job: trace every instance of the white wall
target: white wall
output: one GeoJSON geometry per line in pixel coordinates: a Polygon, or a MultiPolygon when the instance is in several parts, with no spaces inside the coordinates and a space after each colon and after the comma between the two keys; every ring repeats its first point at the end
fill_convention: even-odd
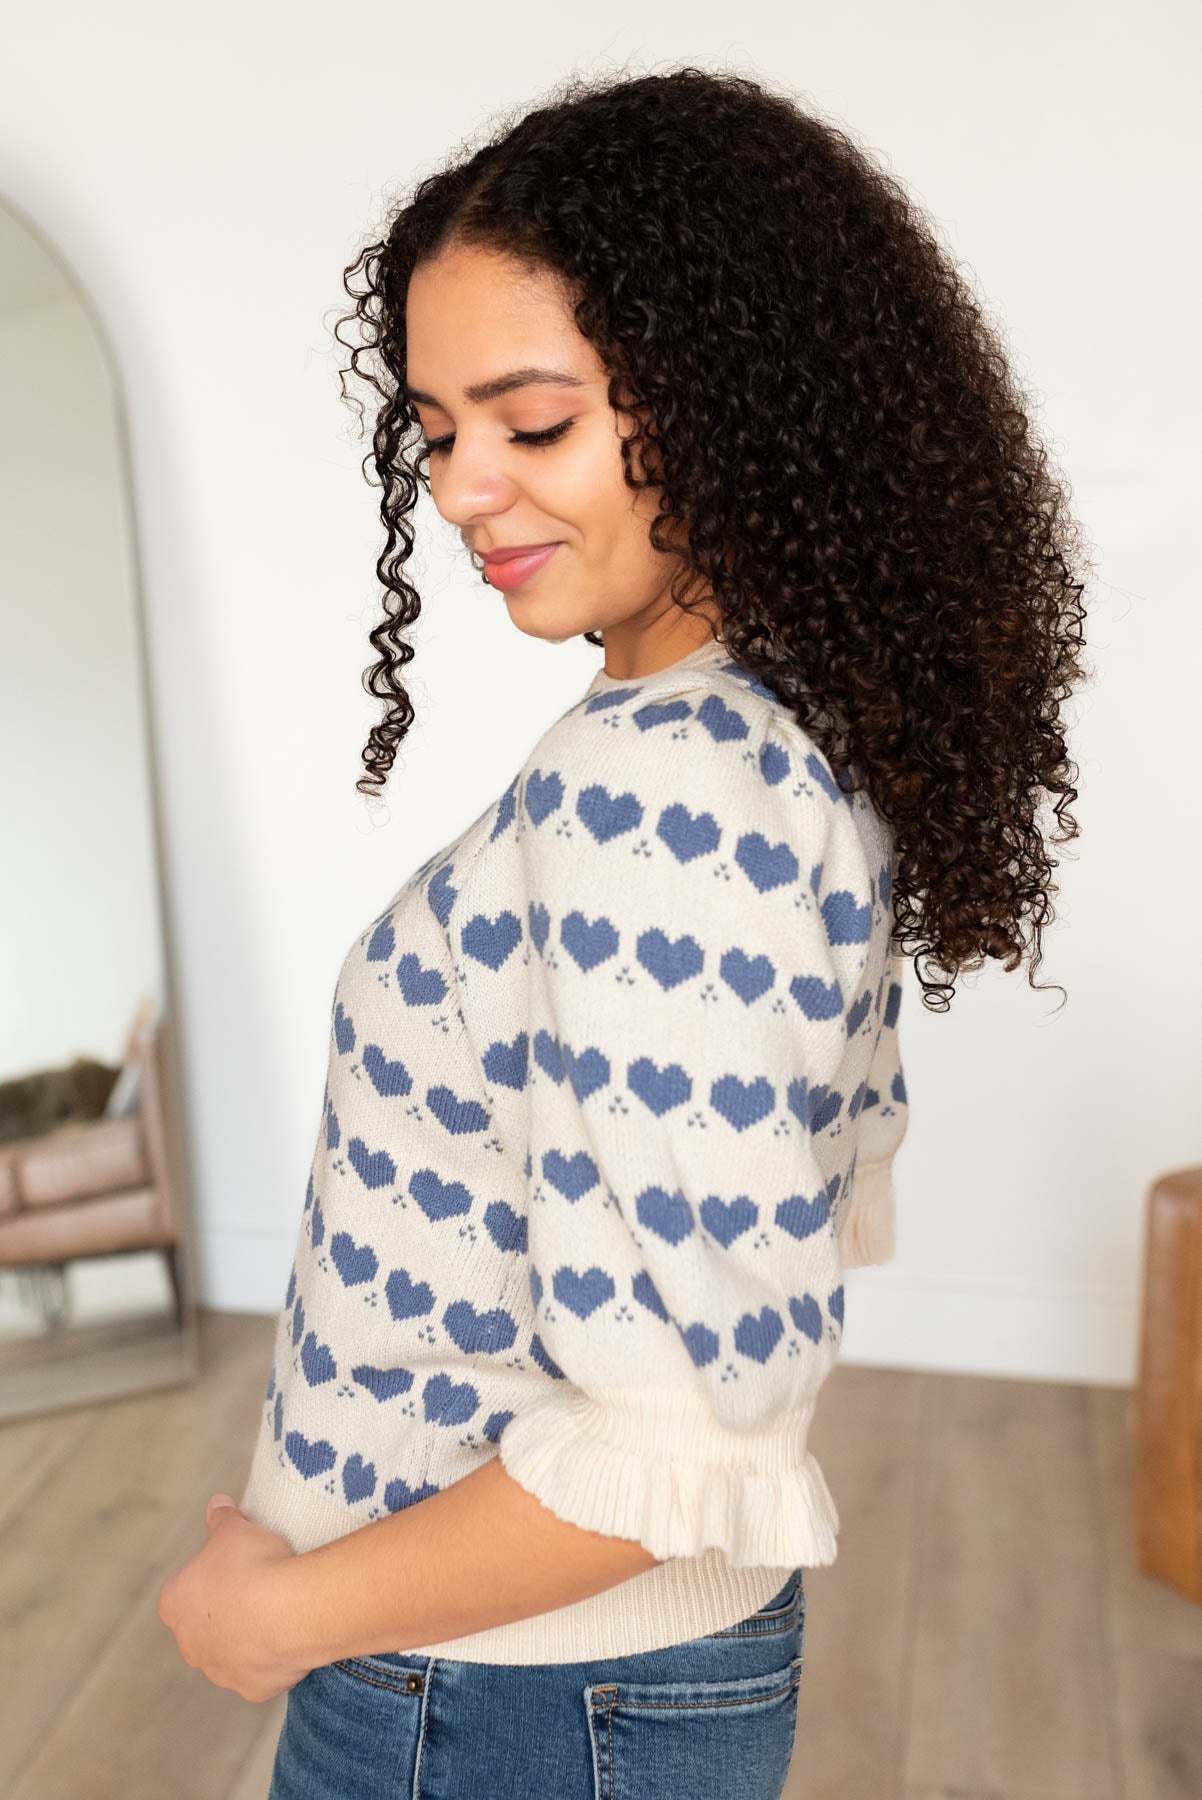
{"type": "Polygon", "coordinates": [[[455,558],[446,528],[426,534],[435,559],[420,639],[419,726],[393,779],[387,825],[375,830],[353,785],[374,705],[359,687],[375,605],[376,491],[364,485],[323,317],[340,299],[339,274],[393,186],[426,167],[500,105],[531,100],[569,68],[692,61],[762,70],[846,119],[929,206],[1004,323],[1100,557],[1089,638],[1099,677],[1077,706],[1083,840],[1061,860],[1061,926],[1047,935],[1043,978],[1066,984],[1069,1006],[998,970],[964,982],[947,1017],[924,1014],[915,982],[903,1001],[912,1126],[897,1167],[903,1203],[897,1261],[850,1277],[846,1360],[1123,1383],[1134,1377],[1143,1193],[1157,1171],[1199,1159],[1196,915],[1199,888],[1197,515],[1196,236],[1190,231],[1197,15],[1186,6],[1014,5],[1007,8],[749,5],[737,14],[711,0],[668,0],[654,15],[623,0],[600,15],[550,5],[460,6],[443,15],[365,0],[348,16],[304,0],[166,7],[124,0],[102,9],[67,0],[59,8],[12,12],[0,85],[0,186],[45,225],[81,272],[111,330],[128,385],[168,826],[167,851],[205,1290],[213,1306],[274,1309],[281,1300],[320,1111],[327,1017],[338,962],[354,935],[414,866],[485,807],[548,719],[586,684],[599,654],[581,642],[553,648],[517,637],[498,598],[455,558]]]}

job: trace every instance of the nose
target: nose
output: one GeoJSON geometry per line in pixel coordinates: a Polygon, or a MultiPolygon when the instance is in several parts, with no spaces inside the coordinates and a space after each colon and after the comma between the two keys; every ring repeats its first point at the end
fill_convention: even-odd
{"type": "Polygon", "coordinates": [[[514,480],[498,466],[495,453],[482,444],[475,448],[460,435],[447,454],[438,458],[430,473],[431,493],[440,516],[463,531],[481,519],[494,517],[507,511],[517,498],[518,490],[514,480]]]}

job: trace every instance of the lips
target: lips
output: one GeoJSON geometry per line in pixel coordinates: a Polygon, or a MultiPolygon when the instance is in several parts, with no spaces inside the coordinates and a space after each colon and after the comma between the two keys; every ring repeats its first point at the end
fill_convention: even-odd
{"type": "Polygon", "coordinates": [[[482,553],[483,559],[487,562],[501,563],[531,554],[554,546],[552,542],[545,541],[539,543],[502,547],[482,553]]]}
{"type": "Polygon", "coordinates": [[[508,590],[520,585],[547,562],[558,548],[558,542],[540,545],[515,546],[484,554],[483,558],[485,575],[490,584],[499,589],[508,590]]]}

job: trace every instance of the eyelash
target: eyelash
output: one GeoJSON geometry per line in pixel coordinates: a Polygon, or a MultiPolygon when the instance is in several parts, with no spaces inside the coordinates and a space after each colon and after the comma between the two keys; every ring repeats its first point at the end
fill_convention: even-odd
{"type": "MultiPolygon", "coordinates": [[[[546,446],[562,438],[574,422],[571,418],[554,426],[538,432],[515,432],[510,442],[536,448],[546,446]]],[[[455,434],[449,434],[440,439],[428,441],[423,447],[428,454],[448,453],[455,434]]]]}

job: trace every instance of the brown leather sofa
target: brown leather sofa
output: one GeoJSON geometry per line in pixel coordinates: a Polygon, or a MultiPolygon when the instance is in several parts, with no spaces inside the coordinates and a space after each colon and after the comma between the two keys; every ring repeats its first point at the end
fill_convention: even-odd
{"type": "Polygon", "coordinates": [[[65,1124],[47,1133],[0,1145],[0,1269],[57,1268],[73,1260],[151,1249],[163,1251],[171,1280],[176,1324],[182,1327],[184,1314],[179,1248],[184,1232],[172,1162],[164,1053],[166,1027],[156,1000],[141,1003],[127,1037],[123,1058],[137,1067],[139,1107],[132,1115],[65,1124]]]}

